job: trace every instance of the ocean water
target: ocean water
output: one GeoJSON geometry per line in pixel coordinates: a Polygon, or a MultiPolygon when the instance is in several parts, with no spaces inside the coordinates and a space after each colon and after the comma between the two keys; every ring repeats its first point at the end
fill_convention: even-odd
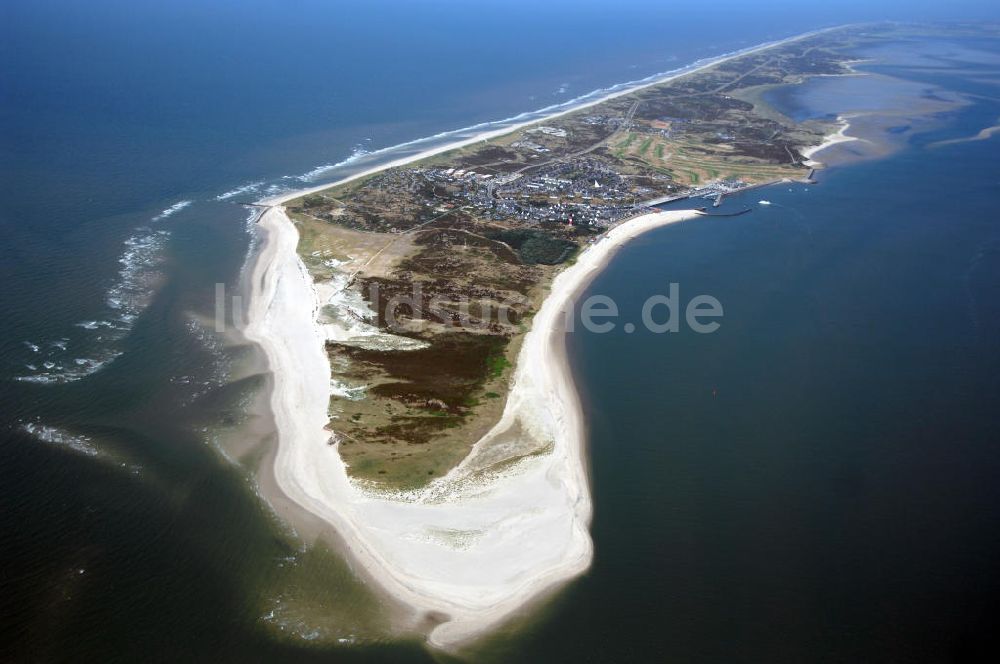
{"type": "MultiPolygon", "coordinates": [[[[258,353],[213,330],[217,284],[237,295],[242,267],[252,249],[251,212],[239,204],[279,191],[333,179],[387,155],[381,149],[541,109],[701,59],[838,22],[896,16],[908,4],[801,8],[796,2],[749,9],[735,2],[710,15],[648,3],[7,2],[0,11],[0,649],[4,659],[233,659],[242,661],[422,661],[430,658],[417,643],[388,643],[380,603],[322,546],[308,547],[257,498],[254,471],[270,443],[265,422],[256,439],[234,445],[232,435],[252,425],[248,409],[266,384],[258,353]]],[[[995,237],[988,222],[996,198],[995,144],[986,141],[937,148],[930,159],[918,143],[975,133],[998,115],[985,98],[941,122],[934,137],[917,137],[917,146],[882,160],[825,173],[821,187],[769,194],[775,204],[765,212],[652,234],[617,259],[595,288],[623,289],[638,269],[716,294],[728,307],[723,332],[717,338],[673,339],[612,336],[570,340],[590,409],[599,563],[523,635],[502,636],[476,653],[562,660],[571,653],[606,660],[631,651],[638,658],[664,653],[695,659],[720,641],[745,649],[774,643],[757,627],[769,614],[754,601],[768,586],[738,585],[745,578],[775,577],[797,555],[801,577],[779,579],[774,611],[800,608],[787,651],[824,636],[817,596],[850,613],[845,625],[875,633],[874,618],[844,596],[887,563],[874,546],[899,553],[902,540],[950,522],[927,546],[936,548],[886,580],[888,586],[908,585],[950,542],[974,562],[994,554],[983,410],[995,402],[995,237]],[[810,556],[827,546],[822,520],[846,538],[877,533],[873,549],[841,548],[859,570],[834,593],[810,556]],[[870,504],[843,502],[884,472],[901,486],[872,485],[880,494],[870,530],[851,530],[847,515],[870,504]],[[830,368],[838,357],[830,348],[862,343],[841,375],[810,383],[811,371],[830,368]],[[951,501],[915,503],[906,491],[931,478],[937,494],[952,491],[951,501]],[[712,424],[699,435],[745,454],[728,457],[681,434],[712,424]],[[899,433],[900,421],[919,434],[908,466],[895,457],[910,440],[899,433]],[[790,531],[776,516],[785,499],[802,499],[790,531]],[[802,427],[810,448],[795,450],[780,428],[802,427]],[[618,351],[616,379],[600,373],[601,358],[618,351]],[[782,356],[768,340],[781,330],[794,357],[782,356]],[[744,275],[761,269],[760,290],[748,295],[744,275]],[[965,314],[945,317],[943,299],[962,292],[954,309],[965,314]],[[872,302],[893,302],[874,324],[872,302]],[[733,505],[759,505],[753,514],[733,513],[733,505]],[[911,191],[934,191],[941,195],[912,201],[911,191]],[[859,341],[858,329],[874,329],[882,335],[859,341]],[[732,398],[732,411],[705,412],[732,398]],[[823,367],[810,366],[822,340],[823,367]],[[703,404],[702,383],[719,397],[703,404]],[[778,366],[765,388],[755,379],[778,366]],[[799,578],[808,586],[798,594],[788,590],[799,578]],[[873,270],[899,259],[889,275],[873,270]]],[[[969,572],[950,557],[937,608],[970,607],[969,572]]],[[[992,62],[959,81],[978,94],[995,96],[992,62]]],[[[872,585],[871,600],[886,610],[903,612],[904,597],[872,585]]],[[[954,71],[919,72],[928,85],[955,86],[954,71]]],[[[877,639],[851,641],[861,654],[891,652],[877,639]]],[[[923,623],[898,620],[900,649],[923,623]]],[[[976,602],[994,602],[988,568],[976,602]]],[[[970,16],[990,13],[986,4],[969,3],[970,16]]],[[[949,638],[961,639],[961,620],[950,622],[949,638]]]]}
{"type": "MultiPolygon", "coordinates": [[[[1000,42],[941,42],[894,47],[877,72],[968,95],[969,105],[942,116],[889,157],[822,171],[818,185],[773,186],[729,201],[733,209],[753,207],[752,214],[694,221],[650,232],[625,248],[588,290],[615,298],[625,320],[637,321],[645,299],[679,283],[682,303],[703,292],[718,298],[726,311],[717,333],[658,335],[643,331],[569,335],[571,356],[586,398],[595,507],[595,566],[518,645],[544,659],[610,661],[616,653],[634,661],[732,662],[983,661],[996,655],[996,618],[1000,592],[1000,491],[995,480],[1000,464],[1000,226],[998,222],[1000,148],[995,139],[930,148],[933,141],[974,135],[1000,118],[996,68],[1000,42]]],[[[820,79],[784,93],[787,107],[809,117],[853,109],[857,82],[820,79]]]]}

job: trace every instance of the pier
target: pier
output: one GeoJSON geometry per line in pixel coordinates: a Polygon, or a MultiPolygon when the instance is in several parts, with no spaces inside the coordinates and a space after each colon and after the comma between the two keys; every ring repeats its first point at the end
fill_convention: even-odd
{"type": "Polygon", "coordinates": [[[735,212],[727,213],[710,213],[704,208],[694,211],[702,216],[713,217],[732,217],[744,215],[753,211],[753,207],[749,207],[735,212]]]}

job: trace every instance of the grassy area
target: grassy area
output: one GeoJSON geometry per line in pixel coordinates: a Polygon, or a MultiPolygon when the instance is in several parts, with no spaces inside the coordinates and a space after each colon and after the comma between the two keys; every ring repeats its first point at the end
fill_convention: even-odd
{"type": "Polygon", "coordinates": [[[724,172],[729,179],[740,179],[753,183],[799,177],[802,171],[791,165],[758,162],[746,158],[727,155],[723,148],[716,146],[703,146],[696,142],[667,141],[658,143],[653,148],[654,138],[649,136],[640,143],[632,142],[629,154],[642,160],[651,167],[662,172],[670,172],[679,176],[684,184],[695,186],[721,178],[724,172]],[[669,167],[664,169],[664,163],[669,167]]]}
{"type": "Polygon", "coordinates": [[[513,357],[519,345],[504,337],[457,332],[436,335],[428,348],[398,352],[387,352],[332,345],[329,350],[332,364],[341,368],[341,376],[352,383],[369,383],[366,398],[356,401],[332,400],[331,405],[331,429],[341,436],[340,452],[352,477],[400,488],[415,488],[447,472],[466,456],[472,444],[484,434],[501,415],[508,386],[513,357]]]}
{"type": "MultiPolygon", "coordinates": [[[[328,346],[335,374],[351,388],[350,396],[331,400],[331,429],[340,437],[339,451],[352,477],[395,488],[416,488],[452,469],[501,416],[512,372],[512,363],[548,280],[564,265],[574,263],[582,240],[562,224],[536,228],[510,223],[458,198],[458,186],[427,184],[392,173],[370,187],[371,175],[287,203],[301,236],[299,251],[312,275],[320,280],[348,269],[358,289],[377,282],[383,301],[393,293],[408,293],[415,282],[443,294],[488,292],[489,301],[512,306],[519,316],[503,325],[486,315],[490,333],[456,333],[445,315],[407,333],[430,344],[424,348],[402,352],[328,346]],[[438,215],[439,204],[450,201],[454,210],[438,215]],[[434,217],[454,216],[428,226],[434,217]]],[[[762,123],[714,92],[737,74],[716,69],[657,88],[673,99],[657,98],[656,89],[643,92],[642,105],[621,97],[585,111],[602,119],[598,122],[572,114],[555,122],[569,131],[563,140],[531,135],[549,151],[544,155],[511,144],[527,136],[524,129],[425,158],[411,166],[459,167],[481,173],[518,173],[532,178],[535,171],[564,159],[596,160],[621,177],[630,192],[677,192],[725,176],[750,182],[777,180],[803,173],[775,151],[775,135],[794,146],[795,134],[762,123]],[[772,136],[769,140],[721,141],[719,135],[772,136]]],[[[528,205],[545,206],[549,196],[525,196],[528,205]]],[[[484,319],[485,306],[470,315],[484,319]]],[[[451,298],[445,311],[454,312],[451,298]]],[[[377,312],[384,302],[372,302],[377,312]]]]}
{"type": "Polygon", "coordinates": [[[512,366],[511,362],[503,355],[493,355],[488,358],[487,362],[490,375],[494,378],[500,377],[506,369],[512,366]]]}
{"type": "Polygon", "coordinates": [[[629,133],[627,137],[623,141],[619,143],[617,147],[623,149],[628,149],[631,145],[635,139],[635,134],[629,133]]]}
{"type": "Polygon", "coordinates": [[[635,139],[635,135],[630,133],[627,137],[616,145],[614,152],[616,158],[620,159],[624,157],[627,151],[635,139]]]}

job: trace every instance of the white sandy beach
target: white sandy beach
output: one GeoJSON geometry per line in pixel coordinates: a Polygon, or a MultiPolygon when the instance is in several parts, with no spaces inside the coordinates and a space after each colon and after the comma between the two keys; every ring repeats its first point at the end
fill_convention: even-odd
{"type": "Polygon", "coordinates": [[[807,161],[802,162],[807,166],[813,168],[823,167],[824,163],[812,158],[818,153],[834,145],[846,142],[861,140],[854,136],[847,135],[846,132],[850,127],[849,116],[841,115],[836,119],[839,126],[838,130],[827,135],[821,143],[815,146],[809,147],[800,151],[802,155],[807,161]]]}
{"type": "MultiPolygon", "coordinates": [[[[575,264],[557,276],[524,341],[514,371],[512,387],[500,422],[475,446],[466,461],[422,491],[392,496],[377,495],[353,484],[326,427],[332,377],[324,346],[328,333],[317,321],[321,296],[296,251],[298,232],[280,204],[305,194],[542,122],[537,119],[432,149],[361,172],[337,182],[269,198],[259,224],[265,237],[252,273],[252,294],[246,336],[263,348],[274,376],[271,400],[279,441],[274,471],[279,488],[294,502],[332,525],[344,540],[349,553],[384,590],[420,615],[435,611],[449,617],[432,631],[428,640],[439,648],[455,647],[498,625],[533,600],[585,571],[592,562],[592,545],[589,529],[592,511],[585,456],[585,431],[579,400],[566,362],[563,329],[565,309],[622,244],[650,229],[698,216],[691,211],[650,213],[624,222],[582,253],[575,264]],[[533,441],[547,452],[526,457],[500,475],[484,473],[497,452],[513,445],[516,438],[533,441]]],[[[735,58],[815,34],[809,33],[730,56],[548,116],[562,115],[735,58]]]]}
{"type": "Polygon", "coordinates": [[[298,504],[332,524],[345,539],[351,555],[388,592],[418,612],[439,611],[452,618],[431,632],[431,644],[445,648],[467,641],[498,624],[534,598],[588,569],[593,555],[589,529],[591,506],[586,469],[584,426],[578,398],[565,360],[563,331],[564,309],[624,242],[650,229],[697,216],[689,211],[650,213],[623,223],[581,254],[577,263],[556,277],[550,294],[536,316],[518,358],[512,390],[500,423],[478,444],[467,462],[417,495],[377,497],[353,485],[325,427],[331,376],[324,350],[324,332],[316,322],[317,290],[296,252],[297,231],[280,206],[267,210],[260,221],[265,237],[253,275],[254,288],[247,337],[262,346],[275,377],[271,403],[280,440],[274,473],[281,489],[298,504]],[[529,435],[551,443],[551,452],[520,463],[504,475],[483,478],[474,473],[477,453],[510,434],[513,424],[518,435],[529,435]]]}

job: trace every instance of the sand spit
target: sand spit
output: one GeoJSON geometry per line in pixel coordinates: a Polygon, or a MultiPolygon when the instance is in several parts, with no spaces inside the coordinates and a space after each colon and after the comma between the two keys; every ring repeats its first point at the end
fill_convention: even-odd
{"type": "Polygon", "coordinates": [[[625,222],[582,253],[576,263],[558,275],[523,344],[506,408],[499,423],[475,446],[467,461],[423,490],[380,496],[350,480],[336,447],[325,429],[332,374],[324,350],[324,330],[317,320],[319,300],[315,286],[295,250],[299,234],[280,206],[264,212],[259,223],[265,236],[253,274],[253,290],[246,336],[263,348],[275,377],[271,402],[280,441],[274,468],[278,486],[295,502],[332,525],[346,541],[349,553],[386,592],[414,609],[418,618],[449,617],[430,633],[430,643],[442,649],[459,645],[498,625],[530,601],[588,569],[593,555],[589,531],[591,504],[586,470],[584,422],[564,352],[564,311],[622,244],[651,228],[695,217],[691,211],[650,213],[625,222]],[[500,472],[486,471],[497,449],[536,449],[542,453],[526,455],[500,472]]]}
{"type": "Polygon", "coordinates": [[[565,311],[621,245],[652,228],[698,216],[694,211],[653,212],[622,223],[584,251],[575,263],[557,276],[525,339],[516,364],[511,389],[502,418],[458,467],[420,491],[381,494],[350,479],[327,426],[329,396],[337,388],[324,347],[329,331],[318,316],[327,292],[314,282],[296,252],[298,233],[281,204],[293,198],[500,135],[743,56],[824,32],[819,31],[750,49],[541,118],[489,132],[386,163],[336,182],[285,194],[261,202],[267,208],[259,220],[262,242],[252,273],[252,291],[246,336],[262,347],[274,376],[271,400],[279,441],[274,467],[276,484],[293,502],[332,525],[344,540],[347,552],[382,589],[415,611],[415,623],[439,622],[428,638],[433,646],[452,649],[496,627],[532,601],[587,570],[594,550],[589,533],[592,510],[586,467],[584,421],[565,355],[565,311]]]}
{"type": "Polygon", "coordinates": [[[837,117],[837,122],[839,126],[838,130],[825,136],[823,142],[817,145],[800,150],[802,156],[807,160],[803,162],[806,166],[813,168],[820,168],[825,165],[820,161],[813,159],[814,155],[834,145],[846,142],[861,140],[857,137],[848,135],[845,133],[850,127],[849,116],[842,115],[837,117]]]}

